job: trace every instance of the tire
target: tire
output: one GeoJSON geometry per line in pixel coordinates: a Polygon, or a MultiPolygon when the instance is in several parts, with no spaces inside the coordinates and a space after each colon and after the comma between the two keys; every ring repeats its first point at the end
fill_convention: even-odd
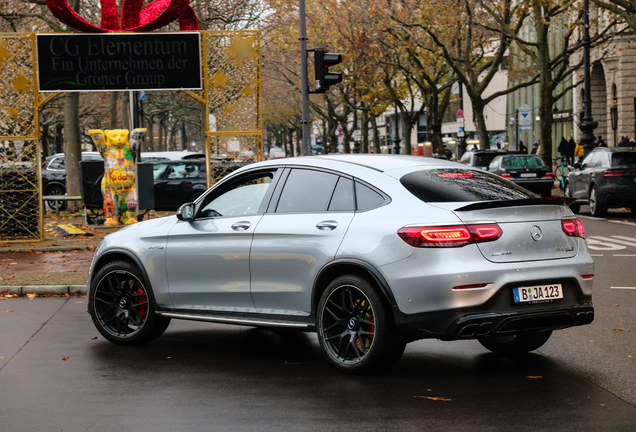
{"type": "Polygon", "coordinates": [[[544,331],[540,332],[522,335],[496,337],[478,338],[479,342],[487,349],[497,354],[512,355],[517,355],[526,353],[537,349],[544,345],[550,337],[553,331],[544,331]]]}
{"type": "MultiPolygon", "coordinates": [[[[48,201],[49,206],[54,212],[57,208],[58,211],[62,211],[66,210],[67,206],[67,201],[48,201]]],[[[47,190],[46,195],[65,195],[66,191],[64,187],[56,185],[51,187],[47,190]]]]}
{"type": "MultiPolygon", "coordinates": [[[[576,202],[570,204],[570,208],[573,213],[578,214],[580,210],[580,204],[576,202]]],[[[569,183],[565,184],[564,196],[568,198],[572,198],[571,196],[571,192],[570,188],[569,183]]]]}
{"type": "Polygon", "coordinates": [[[595,187],[593,186],[590,191],[589,202],[590,212],[592,216],[597,217],[602,217],[606,215],[607,211],[607,206],[602,204],[598,202],[597,192],[595,187]]]}
{"type": "Polygon", "coordinates": [[[162,335],[170,323],[170,319],[156,315],[154,306],[149,293],[150,287],[139,269],[134,265],[125,261],[116,261],[105,265],[95,275],[91,284],[89,295],[89,312],[97,329],[107,340],[120,345],[137,345],[149,342],[162,335]]]}
{"type": "Polygon", "coordinates": [[[342,372],[353,374],[373,374],[382,372],[392,366],[400,359],[406,344],[398,337],[390,307],[376,288],[363,278],[355,275],[344,275],[333,280],[322,294],[317,313],[317,326],[318,338],[322,349],[331,366],[342,372]]]}

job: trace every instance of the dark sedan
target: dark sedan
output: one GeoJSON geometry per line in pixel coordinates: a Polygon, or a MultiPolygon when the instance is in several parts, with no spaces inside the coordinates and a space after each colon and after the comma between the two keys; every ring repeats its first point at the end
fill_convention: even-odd
{"type": "Polygon", "coordinates": [[[513,154],[508,154],[495,157],[489,166],[488,170],[525,188],[542,196],[547,197],[551,196],[551,190],[553,186],[554,179],[553,174],[540,157],[535,155],[513,154]]]}
{"type": "Polygon", "coordinates": [[[609,207],[629,207],[632,212],[636,211],[636,149],[597,147],[579,164],[575,164],[575,169],[569,173],[565,186],[565,195],[578,200],[570,206],[574,212],[578,212],[581,204],[589,204],[591,214],[596,217],[605,215],[609,207]]]}
{"type": "Polygon", "coordinates": [[[499,155],[507,154],[507,152],[503,150],[471,150],[464,153],[459,162],[473,167],[476,167],[483,170],[487,170],[489,166],[493,159],[499,155]]]}

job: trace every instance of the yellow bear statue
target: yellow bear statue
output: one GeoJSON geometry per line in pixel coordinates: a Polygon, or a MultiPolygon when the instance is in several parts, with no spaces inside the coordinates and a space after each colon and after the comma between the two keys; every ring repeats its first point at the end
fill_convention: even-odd
{"type": "Polygon", "coordinates": [[[104,207],[106,218],[104,225],[118,225],[120,217],[123,224],[127,225],[136,223],[135,212],[138,202],[135,181],[135,162],[136,154],[146,132],[145,128],[133,129],[131,139],[128,140],[129,131],[125,129],[105,130],[88,130],[98,150],[104,159],[105,165],[105,171],[101,186],[104,202],[104,207]]]}

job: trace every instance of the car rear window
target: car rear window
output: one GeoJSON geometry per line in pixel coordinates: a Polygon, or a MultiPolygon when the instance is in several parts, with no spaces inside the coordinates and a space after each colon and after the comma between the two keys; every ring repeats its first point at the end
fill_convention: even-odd
{"type": "Polygon", "coordinates": [[[473,165],[476,166],[489,166],[492,161],[495,157],[499,155],[500,154],[494,153],[487,153],[483,154],[476,154],[474,158],[474,162],[473,165]]]}
{"type": "Polygon", "coordinates": [[[624,152],[619,153],[614,153],[612,156],[612,166],[632,165],[636,165],[636,153],[630,152],[624,152]]]}
{"type": "Polygon", "coordinates": [[[449,169],[433,169],[413,172],[402,177],[400,181],[407,190],[424,202],[463,202],[497,200],[508,200],[536,198],[536,195],[500,177],[489,173],[473,170],[449,169]]]}
{"type": "Polygon", "coordinates": [[[510,156],[503,158],[502,165],[503,168],[514,168],[533,167],[537,168],[542,167],[546,167],[542,159],[538,157],[530,156],[510,156]]]}

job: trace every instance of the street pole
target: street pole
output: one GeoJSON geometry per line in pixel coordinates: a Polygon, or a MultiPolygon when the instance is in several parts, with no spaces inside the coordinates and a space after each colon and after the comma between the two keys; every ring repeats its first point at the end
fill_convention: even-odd
{"type": "Polygon", "coordinates": [[[517,108],[515,111],[515,124],[516,128],[515,139],[515,150],[519,151],[518,150],[519,146],[519,127],[518,123],[519,115],[519,111],[517,108]]]}
{"type": "Polygon", "coordinates": [[[400,144],[401,140],[399,136],[398,112],[398,106],[396,102],[395,111],[395,129],[393,142],[394,144],[394,154],[400,154],[400,144]]]}
{"type": "Polygon", "coordinates": [[[595,138],[592,131],[598,126],[598,123],[593,121],[591,106],[592,101],[591,96],[590,71],[590,45],[591,43],[589,33],[589,0],[584,0],[583,11],[584,24],[583,35],[584,61],[584,101],[583,99],[584,111],[583,118],[580,125],[582,133],[581,144],[584,150],[584,158],[591,152],[595,138]]]}
{"type": "Polygon", "coordinates": [[[301,78],[302,110],[302,151],[303,155],[311,155],[311,145],[310,141],[311,127],[309,104],[309,90],[308,85],[307,50],[306,22],[305,11],[305,0],[299,0],[300,42],[301,66],[301,78]]]}

